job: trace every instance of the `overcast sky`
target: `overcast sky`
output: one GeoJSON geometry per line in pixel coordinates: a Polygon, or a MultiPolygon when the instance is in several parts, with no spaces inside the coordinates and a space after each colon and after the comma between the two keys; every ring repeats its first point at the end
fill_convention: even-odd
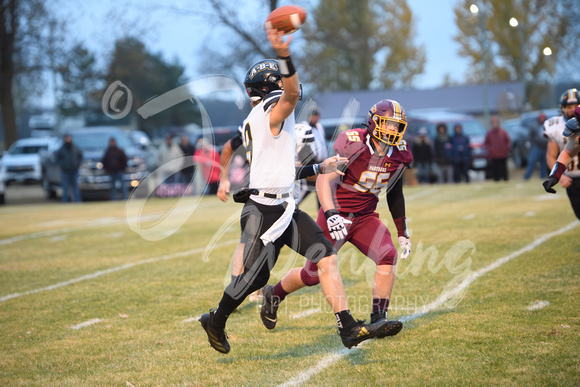
{"type": "MultiPolygon", "coordinates": [[[[82,2],[70,0],[60,0],[61,8],[69,20],[69,24],[75,37],[84,40],[87,46],[99,53],[103,63],[107,60],[103,55],[110,50],[115,39],[129,31],[137,31],[149,48],[156,52],[162,52],[167,59],[177,58],[186,68],[188,78],[193,79],[203,74],[196,72],[195,62],[200,60],[198,49],[203,41],[213,37],[212,25],[206,22],[203,16],[182,16],[177,12],[160,11],[157,5],[171,3],[180,8],[195,11],[197,5],[201,10],[204,2],[179,0],[162,2],[158,0],[103,0],[96,2],[82,2]]],[[[424,74],[419,77],[416,83],[418,88],[433,88],[439,86],[446,74],[451,74],[453,80],[462,80],[467,69],[467,61],[457,56],[458,45],[451,39],[457,30],[453,18],[453,7],[457,0],[407,0],[416,19],[417,36],[415,43],[423,44],[426,48],[427,60],[424,74]]]]}

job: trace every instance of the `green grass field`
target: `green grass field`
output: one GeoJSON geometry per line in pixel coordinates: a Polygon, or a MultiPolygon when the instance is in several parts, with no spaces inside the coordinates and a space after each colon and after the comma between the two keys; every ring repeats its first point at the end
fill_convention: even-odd
{"type": "MultiPolygon", "coordinates": [[[[256,305],[246,301],[230,318],[227,328],[232,349],[227,356],[213,350],[196,318],[218,303],[229,275],[228,266],[240,232],[235,215],[242,207],[234,202],[223,204],[214,197],[205,197],[194,210],[197,198],[187,198],[176,213],[184,216],[192,212],[183,225],[173,216],[161,218],[178,203],[174,199],[151,199],[144,205],[141,225],[146,239],[130,229],[125,219],[125,202],[7,206],[0,209],[0,380],[5,385],[88,385],[92,386],[211,385],[426,385],[580,385],[580,230],[563,189],[556,195],[545,194],[538,182],[478,183],[467,185],[405,187],[413,251],[408,261],[400,261],[389,319],[404,319],[405,329],[393,338],[371,341],[349,351],[344,349],[336,332],[334,316],[326,305],[319,287],[307,288],[288,298],[280,309],[278,328],[269,332],[262,326],[256,305]],[[211,241],[213,247],[204,261],[204,250],[211,241]],[[542,300],[544,308],[529,308],[542,300]]],[[[370,288],[375,265],[347,244],[339,254],[342,275],[354,317],[368,319],[370,288]]],[[[303,260],[284,249],[269,281],[275,284],[290,267],[303,265],[303,260]]],[[[379,211],[391,231],[395,231],[382,196],[379,211]]],[[[314,201],[312,195],[301,208],[314,215],[314,201]]]]}

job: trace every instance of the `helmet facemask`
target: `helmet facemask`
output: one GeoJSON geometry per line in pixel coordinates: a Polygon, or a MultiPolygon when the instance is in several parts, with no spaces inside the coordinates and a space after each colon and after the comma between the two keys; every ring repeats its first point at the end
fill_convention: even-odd
{"type": "Polygon", "coordinates": [[[566,121],[574,116],[574,110],[576,106],[580,103],[580,94],[577,89],[573,88],[574,89],[569,89],[564,92],[560,98],[560,104],[561,112],[566,121]],[[567,114],[566,110],[570,110],[571,114],[567,114]],[[573,106],[573,108],[566,108],[569,106],[573,106]]]}
{"type": "Polygon", "coordinates": [[[399,145],[406,130],[407,124],[406,116],[404,110],[400,104],[393,100],[382,100],[373,106],[369,111],[366,125],[370,134],[375,138],[383,143],[393,146],[399,145]]]}
{"type": "Polygon", "coordinates": [[[389,145],[396,146],[400,143],[406,130],[407,124],[406,120],[394,117],[374,115],[372,119],[375,124],[372,133],[373,136],[380,141],[389,145]]]}

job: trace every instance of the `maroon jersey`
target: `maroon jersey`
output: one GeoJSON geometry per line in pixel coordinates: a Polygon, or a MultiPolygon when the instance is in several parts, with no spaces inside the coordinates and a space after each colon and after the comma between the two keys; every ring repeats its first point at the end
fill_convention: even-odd
{"type": "Polygon", "coordinates": [[[372,148],[370,144],[371,139],[366,129],[353,129],[341,133],[336,140],[334,147],[336,154],[349,159],[345,173],[336,187],[334,202],[337,210],[344,213],[367,214],[375,211],[378,203],[378,196],[382,188],[387,187],[391,178],[397,179],[404,169],[412,163],[413,157],[406,141],[402,140],[398,146],[390,146],[384,156],[380,157],[372,148]]]}

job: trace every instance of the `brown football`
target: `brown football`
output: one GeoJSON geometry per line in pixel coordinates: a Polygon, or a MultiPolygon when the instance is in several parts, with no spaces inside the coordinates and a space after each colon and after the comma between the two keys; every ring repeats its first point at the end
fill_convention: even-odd
{"type": "Polygon", "coordinates": [[[288,5],[277,8],[269,14],[265,24],[265,29],[276,29],[282,31],[286,34],[291,34],[298,30],[303,24],[306,18],[307,14],[304,8],[294,5],[288,5]]]}

